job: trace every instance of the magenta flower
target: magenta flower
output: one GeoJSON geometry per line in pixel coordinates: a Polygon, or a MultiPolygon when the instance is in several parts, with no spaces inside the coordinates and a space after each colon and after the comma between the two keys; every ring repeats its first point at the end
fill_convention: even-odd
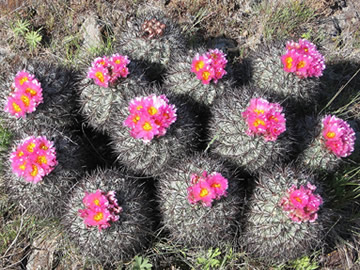
{"type": "Polygon", "coordinates": [[[119,73],[122,74],[122,72],[121,72],[124,68],[125,67],[130,63],[130,61],[127,56],[125,56],[118,54],[113,54],[110,59],[110,63],[112,67],[112,71],[115,73],[119,73]]]}
{"type": "Polygon", "coordinates": [[[18,72],[15,77],[15,87],[19,89],[22,87],[25,82],[30,82],[34,80],[34,75],[31,74],[24,70],[18,72]]]}
{"type": "Polygon", "coordinates": [[[165,135],[167,129],[172,123],[176,121],[176,109],[174,105],[168,104],[168,100],[165,95],[157,96],[153,94],[146,97],[138,97],[130,101],[129,106],[129,110],[130,114],[127,118],[123,123],[123,125],[130,128],[130,133],[133,138],[142,139],[146,143],[152,140],[155,136],[159,137],[165,135]]]}
{"type": "Polygon", "coordinates": [[[322,120],[322,124],[323,128],[322,130],[322,134],[326,148],[339,157],[346,157],[350,155],[353,151],[356,137],[355,138],[355,133],[348,123],[341,119],[335,116],[327,115],[322,120]]]}
{"type": "Polygon", "coordinates": [[[323,56],[317,51],[316,46],[312,43],[304,39],[299,39],[299,42],[289,41],[286,44],[286,50],[285,54],[281,56],[281,60],[283,64],[285,72],[293,72],[300,78],[314,77],[318,77],[322,76],[322,73],[325,68],[325,60],[323,56]]]}
{"type": "Polygon", "coordinates": [[[188,188],[188,199],[191,204],[196,204],[199,200],[204,205],[208,207],[211,207],[212,202],[216,195],[213,189],[206,181],[199,181],[199,182],[188,188]]]}
{"type": "Polygon", "coordinates": [[[279,204],[282,208],[287,214],[291,220],[297,223],[308,222],[306,221],[313,222],[317,219],[318,215],[317,213],[319,209],[320,205],[322,205],[323,201],[320,195],[314,194],[312,193],[315,191],[316,187],[308,183],[306,187],[302,186],[301,185],[299,189],[294,185],[288,190],[286,195],[280,200],[279,204]]]}
{"type": "Polygon", "coordinates": [[[214,80],[214,83],[217,83],[219,79],[220,79],[226,74],[225,67],[227,63],[226,56],[221,50],[216,49],[210,50],[206,53],[202,55],[196,54],[192,62],[191,67],[191,72],[194,72],[199,80],[201,80],[203,84],[209,84],[211,80],[214,80]]]}
{"type": "Polygon", "coordinates": [[[24,178],[24,180],[29,182],[36,183],[42,180],[43,177],[51,172],[57,164],[55,148],[53,147],[53,143],[47,140],[45,136],[39,137],[30,136],[17,146],[16,150],[10,154],[10,160],[13,173],[20,177],[24,178]]]}
{"type": "Polygon", "coordinates": [[[266,100],[262,98],[254,98],[250,100],[250,103],[246,110],[241,113],[246,122],[249,129],[245,132],[250,136],[259,135],[263,136],[266,141],[275,141],[279,135],[283,133],[286,129],[286,120],[282,111],[282,107],[277,103],[270,103],[266,100]]]}
{"type": "Polygon", "coordinates": [[[115,192],[110,190],[107,194],[100,190],[98,190],[94,193],[89,193],[85,191],[85,195],[82,201],[85,206],[85,209],[79,209],[78,212],[80,216],[84,219],[84,224],[88,227],[98,227],[99,231],[106,228],[110,227],[110,222],[114,222],[119,220],[119,215],[123,208],[119,206],[117,201],[115,192]]]}
{"type": "Polygon", "coordinates": [[[104,87],[108,87],[110,77],[108,73],[108,69],[100,65],[98,66],[97,66],[89,68],[88,74],[87,77],[90,78],[94,79],[94,82],[98,85],[104,87]]]}
{"type": "Polygon", "coordinates": [[[7,98],[6,104],[4,110],[4,111],[9,113],[14,116],[18,118],[23,117],[25,117],[27,110],[26,112],[26,108],[23,102],[19,98],[14,96],[11,96],[7,98]]]}
{"type": "Polygon", "coordinates": [[[217,198],[219,198],[222,196],[227,196],[226,191],[228,187],[228,180],[225,178],[219,173],[215,172],[216,173],[213,173],[207,177],[207,182],[213,190],[217,198]]]}
{"type": "Polygon", "coordinates": [[[109,62],[109,58],[105,56],[101,57],[99,57],[95,58],[92,64],[93,67],[100,66],[105,67],[103,68],[108,68],[110,66],[109,62]]]}
{"type": "Polygon", "coordinates": [[[41,85],[37,80],[33,80],[33,81],[26,82],[24,83],[22,88],[27,95],[32,99],[36,106],[41,103],[43,102],[43,98],[41,85]]]}

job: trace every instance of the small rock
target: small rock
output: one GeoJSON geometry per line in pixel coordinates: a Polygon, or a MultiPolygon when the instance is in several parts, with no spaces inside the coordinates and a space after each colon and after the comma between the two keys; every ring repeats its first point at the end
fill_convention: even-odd
{"type": "Polygon", "coordinates": [[[80,32],[82,36],[84,41],[83,44],[84,49],[88,49],[92,48],[101,47],[103,44],[101,33],[101,29],[96,20],[95,15],[91,14],[93,15],[88,15],[81,27],[80,32]]]}

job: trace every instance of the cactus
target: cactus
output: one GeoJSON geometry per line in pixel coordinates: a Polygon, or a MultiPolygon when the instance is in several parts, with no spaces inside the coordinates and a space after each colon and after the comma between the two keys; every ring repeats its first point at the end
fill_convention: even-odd
{"type": "MultiPolygon", "coordinates": [[[[291,135],[288,130],[281,134],[279,138],[274,141],[266,141],[263,136],[247,134],[248,126],[242,114],[248,106],[251,99],[259,96],[264,97],[258,89],[249,87],[244,87],[233,91],[227,92],[216,100],[211,110],[212,114],[209,125],[209,135],[214,141],[211,145],[211,151],[223,157],[231,160],[239,166],[243,166],[247,171],[254,172],[262,168],[273,166],[286,157],[289,151],[289,147],[291,142],[291,135]]],[[[284,116],[288,119],[288,114],[284,116]]]]}
{"type": "MultiPolygon", "coordinates": [[[[81,111],[89,124],[98,130],[105,131],[108,124],[112,121],[111,116],[115,107],[122,105],[127,94],[134,92],[137,88],[145,87],[146,83],[142,76],[144,72],[140,64],[136,61],[131,60],[129,66],[129,75],[125,78],[120,78],[114,86],[104,87],[100,86],[94,83],[92,79],[87,78],[85,72],[82,74],[83,80],[81,81],[80,98],[81,111]]],[[[90,63],[83,64],[86,68],[90,67],[90,63]]]]}
{"type": "MultiPolygon", "coordinates": [[[[72,127],[76,122],[76,113],[77,109],[76,105],[75,90],[78,84],[78,83],[73,74],[75,72],[64,67],[58,66],[53,63],[37,62],[36,60],[32,60],[27,64],[26,69],[29,73],[33,74],[41,84],[43,97],[43,103],[39,104],[35,111],[26,115],[26,118],[20,118],[18,119],[1,109],[0,116],[3,121],[3,125],[16,133],[24,131],[27,132],[32,129],[33,126],[41,126],[54,128],[63,127],[72,127]]],[[[22,69],[19,68],[13,71],[6,79],[6,81],[1,81],[2,87],[5,91],[2,91],[0,97],[1,101],[4,106],[5,102],[11,91],[11,85],[13,84],[16,73],[22,69]]]]}
{"type": "Polygon", "coordinates": [[[113,169],[94,171],[83,178],[73,191],[70,199],[64,202],[67,210],[62,220],[64,226],[68,236],[71,241],[76,244],[80,252],[87,257],[100,262],[104,265],[109,265],[113,264],[117,261],[130,259],[137,253],[146,247],[151,236],[154,223],[153,216],[153,211],[149,202],[149,197],[141,183],[133,177],[126,176],[120,171],[113,169]],[[100,230],[94,227],[86,228],[83,218],[81,218],[78,211],[84,208],[83,201],[85,192],[92,193],[98,190],[106,192],[115,191],[115,193],[118,204],[122,209],[119,220],[112,222],[110,227],[100,230]]]}
{"type": "Polygon", "coordinates": [[[58,218],[63,213],[59,206],[66,197],[81,173],[83,173],[85,164],[88,157],[82,150],[81,143],[74,135],[65,135],[68,133],[42,128],[44,129],[35,129],[29,133],[23,133],[20,135],[16,135],[12,144],[8,151],[2,153],[1,158],[3,166],[3,178],[1,184],[9,195],[10,200],[21,205],[26,210],[27,214],[31,214],[48,218],[58,218]],[[48,140],[53,142],[55,147],[57,164],[53,170],[38,183],[33,183],[25,181],[22,177],[16,176],[12,170],[10,159],[10,153],[15,151],[17,145],[29,136],[45,136],[48,140]]]}
{"type": "MultiPolygon", "coordinates": [[[[343,143],[337,147],[338,149],[343,148],[343,144],[349,147],[347,153],[339,153],[339,155],[335,154],[336,149],[326,146],[326,132],[337,132],[337,130],[325,130],[324,123],[325,117],[321,118],[307,115],[304,119],[305,120],[299,123],[298,129],[300,135],[304,141],[303,145],[306,145],[298,158],[300,164],[313,170],[332,171],[340,165],[343,159],[342,158],[351,154],[354,149],[355,134],[353,130],[349,131],[354,133],[348,138],[344,138],[343,143]]],[[[341,127],[339,133],[350,128],[350,127],[347,123],[347,126],[337,123],[337,127],[341,127]]],[[[339,120],[343,123],[345,122],[338,118],[332,118],[339,120]]],[[[335,133],[329,135],[335,137],[335,133]]]]}
{"type": "Polygon", "coordinates": [[[141,11],[133,22],[129,22],[128,29],[124,32],[123,32],[117,45],[122,50],[128,53],[131,58],[141,60],[153,64],[159,64],[164,67],[159,69],[161,71],[167,66],[173,53],[177,50],[182,49],[185,47],[184,39],[178,26],[176,25],[160,11],[153,8],[147,7],[146,8],[142,7],[141,11]]]}
{"type": "Polygon", "coordinates": [[[283,209],[280,203],[282,199],[294,184],[298,189],[301,185],[306,186],[308,182],[315,185],[319,188],[314,193],[323,195],[316,181],[313,176],[304,172],[296,171],[289,167],[283,169],[279,167],[272,171],[262,173],[259,177],[258,182],[249,201],[248,209],[246,214],[247,220],[244,234],[241,241],[245,246],[248,252],[259,259],[268,263],[282,263],[299,257],[305,255],[310,255],[315,248],[319,248],[325,246],[325,237],[329,230],[331,225],[330,218],[332,214],[330,210],[326,208],[326,205],[321,206],[316,219],[311,221],[304,221],[301,223],[294,222],[283,209]]]}
{"type": "Polygon", "coordinates": [[[240,227],[238,219],[242,202],[242,189],[238,178],[235,176],[234,171],[229,170],[221,159],[211,159],[205,156],[188,156],[178,163],[164,171],[159,177],[157,185],[160,209],[163,215],[163,224],[170,234],[170,239],[183,245],[195,247],[205,247],[220,246],[231,243],[240,227]],[[228,179],[228,185],[227,196],[214,201],[211,207],[190,204],[187,190],[191,184],[192,173],[200,176],[205,170],[209,173],[218,172],[224,177],[228,179]]]}
{"type": "Polygon", "coordinates": [[[215,98],[222,95],[228,91],[232,91],[233,82],[226,76],[220,79],[217,83],[211,82],[207,84],[203,83],[191,69],[193,60],[197,53],[201,54],[206,53],[206,48],[200,48],[196,50],[184,51],[179,51],[173,56],[165,74],[164,85],[171,92],[183,95],[188,95],[196,101],[202,104],[209,105],[213,103],[215,98]]]}
{"type": "Polygon", "coordinates": [[[254,52],[249,57],[251,61],[252,75],[252,82],[257,88],[267,89],[272,92],[275,93],[283,98],[292,98],[294,101],[301,102],[311,103],[319,90],[319,86],[320,82],[318,78],[304,78],[300,79],[299,77],[292,73],[285,72],[282,64],[281,57],[286,52],[285,44],[279,43],[274,43],[270,45],[262,45],[254,52]]]}
{"type": "Polygon", "coordinates": [[[175,105],[177,117],[176,121],[168,128],[164,136],[156,137],[146,144],[140,139],[133,138],[130,134],[130,129],[122,124],[129,115],[128,107],[130,100],[140,96],[148,96],[153,93],[157,95],[167,93],[156,88],[142,88],[138,87],[131,94],[128,88],[128,94],[120,106],[114,107],[111,116],[112,121],[109,123],[107,131],[111,139],[111,145],[120,162],[137,172],[147,175],[154,175],[162,172],[166,167],[179,160],[194,149],[198,143],[198,130],[200,125],[195,112],[195,105],[186,98],[172,95],[166,95],[169,100],[169,104],[175,105]]]}

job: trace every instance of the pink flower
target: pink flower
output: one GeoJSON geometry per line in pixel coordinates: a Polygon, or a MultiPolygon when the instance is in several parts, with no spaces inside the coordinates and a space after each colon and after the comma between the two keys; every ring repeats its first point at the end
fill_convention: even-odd
{"type": "Polygon", "coordinates": [[[92,67],[97,67],[102,66],[100,67],[108,68],[110,64],[109,65],[109,61],[108,57],[104,56],[103,57],[99,57],[95,58],[92,64],[92,67]]]}
{"type": "Polygon", "coordinates": [[[82,212],[85,217],[84,220],[85,225],[89,227],[92,226],[97,226],[100,232],[103,229],[110,227],[110,223],[109,222],[111,214],[110,213],[106,208],[102,208],[98,207],[99,208],[91,209],[87,208],[84,213],[82,212]]]}
{"type": "Polygon", "coordinates": [[[212,63],[211,63],[213,67],[220,68],[224,69],[227,63],[226,54],[221,51],[222,50],[216,49],[211,49],[205,54],[208,58],[212,60],[212,63]]]}
{"type": "Polygon", "coordinates": [[[188,188],[188,198],[189,202],[193,204],[199,201],[201,201],[203,205],[208,206],[206,207],[211,207],[212,201],[215,197],[216,195],[214,191],[209,184],[205,181],[199,181],[198,183],[188,188]]]}
{"type": "Polygon", "coordinates": [[[193,72],[197,74],[200,70],[202,70],[207,67],[210,66],[212,60],[205,56],[207,55],[202,55],[196,54],[192,62],[191,67],[191,72],[193,72]]]}
{"type": "Polygon", "coordinates": [[[94,193],[88,193],[86,192],[84,197],[83,200],[84,206],[90,209],[95,209],[99,207],[102,208],[107,207],[109,204],[107,197],[104,195],[103,195],[101,190],[98,190],[94,193]]]}
{"type": "Polygon", "coordinates": [[[215,172],[208,176],[206,181],[213,190],[217,198],[219,198],[222,196],[226,196],[226,191],[228,187],[228,180],[225,178],[219,173],[215,172]]]}
{"type": "Polygon", "coordinates": [[[312,43],[304,39],[299,39],[299,42],[289,41],[286,44],[286,50],[285,54],[280,58],[284,66],[284,70],[287,72],[293,72],[300,78],[314,77],[318,77],[322,76],[322,72],[325,68],[325,60],[323,56],[317,51],[316,46],[312,43]]]}
{"type": "Polygon", "coordinates": [[[201,80],[203,84],[209,84],[212,79],[214,78],[215,74],[215,70],[214,68],[210,66],[206,66],[206,67],[202,69],[198,72],[197,73],[197,78],[201,80]]]}
{"type": "Polygon", "coordinates": [[[41,103],[43,102],[43,98],[41,85],[40,84],[37,80],[33,80],[33,81],[26,82],[23,84],[23,88],[22,88],[26,94],[30,97],[35,104],[36,106],[41,103]]]}
{"type": "Polygon", "coordinates": [[[24,176],[25,181],[34,183],[35,184],[41,181],[42,179],[46,174],[45,170],[41,167],[38,165],[34,163],[32,163],[28,166],[26,167],[25,172],[23,176],[24,176]]]}
{"type": "Polygon", "coordinates": [[[322,120],[322,127],[323,125],[322,134],[326,148],[339,157],[346,157],[350,155],[353,151],[356,137],[355,138],[355,133],[348,123],[341,119],[335,116],[327,115],[322,120]]]}
{"type": "Polygon", "coordinates": [[[7,101],[5,106],[4,111],[9,113],[14,116],[18,118],[23,117],[25,117],[26,112],[27,112],[26,108],[24,104],[19,98],[14,96],[11,96],[7,98],[7,101]]]}
{"type": "Polygon", "coordinates": [[[320,205],[322,205],[323,201],[320,195],[312,193],[317,188],[309,183],[308,183],[306,187],[302,186],[301,185],[299,189],[294,185],[288,190],[286,195],[280,200],[279,204],[282,208],[287,214],[291,220],[297,223],[308,222],[314,222],[318,216],[317,212],[319,209],[320,205]]]}
{"type": "MultiPolygon", "coordinates": [[[[125,56],[118,54],[113,54],[110,59],[110,63],[112,67],[112,72],[122,74],[126,74],[122,71],[130,62],[130,61],[127,56],[125,56]]],[[[127,76],[122,76],[124,77],[126,77],[127,76]]],[[[119,75],[121,76],[123,75],[119,75]]]]}
{"type": "Polygon", "coordinates": [[[87,77],[90,78],[94,79],[94,82],[98,85],[104,87],[108,87],[108,82],[109,84],[110,77],[108,73],[108,69],[100,65],[94,67],[92,67],[89,69],[87,77]]]}
{"type": "Polygon", "coordinates": [[[138,97],[130,101],[129,106],[129,110],[130,114],[123,123],[123,125],[130,128],[130,133],[132,137],[137,138],[141,138],[146,143],[147,143],[156,136],[162,136],[166,134],[166,130],[172,123],[176,121],[176,109],[174,105],[168,104],[168,100],[165,95],[157,96],[153,94],[146,97],[138,97]]]}
{"type": "Polygon", "coordinates": [[[15,84],[16,88],[21,89],[23,85],[25,82],[29,82],[33,81],[34,77],[35,76],[31,74],[24,70],[18,72],[15,77],[15,84]]]}
{"type": "Polygon", "coordinates": [[[254,98],[250,100],[250,103],[246,110],[241,113],[246,122],[248,127],[246,134],[251,136],[258,135],[264,136],[265,141],[275,141],[280,134],[286,130],[286,120],[282,111],[282,107],[277,103],[270,103],[266,100],[262,98],[254,98]]]}

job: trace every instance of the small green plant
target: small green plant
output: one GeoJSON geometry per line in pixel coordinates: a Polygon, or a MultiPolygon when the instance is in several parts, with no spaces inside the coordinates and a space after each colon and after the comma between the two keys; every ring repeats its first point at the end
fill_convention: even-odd
{"type": "Polygon", "coordinates": [[[152,269],[152,265],[147,258],[144,258],[140,256],[135,256],[134,258],[134,262],[132,264],[132,270],[150,270],[152,269]]]}
{"type": "Polygon", "coordinates": [[[213,248],[210,248],[205,256],[206,257],[201,257],[197,258],[197,263],[200,268],[206,270],[217,268],[220,266],[221,261],[219,259],[220,254],[221,256],[221,251],[217,247],[214,251],[213,248]]]}
{"type": "Polygon", "coordinates": [[[41,31],[41,28],[35,31],[30,31],[26,33],[25,38],[26,41],[28,45],[29,46],[31,51],[35,50],[40,43],[42,39],[42,37],[39,32],[41,31]]]}
{"type": "Polygon", "coordinates": [[[18,19],[11,27],[12,30],[15,36],[15,37],[24,36],[29,30],[30,23],[26,20],[18,19]]]}
{"type": "Polygon", "coordinates": [[[319,268],[318,264],[316,262],[311,260],[308,256],[304,256],[304,257],[299,258],[293,261],[290,265],[291,269],[300,270],[315,270],[319,268]]]}

